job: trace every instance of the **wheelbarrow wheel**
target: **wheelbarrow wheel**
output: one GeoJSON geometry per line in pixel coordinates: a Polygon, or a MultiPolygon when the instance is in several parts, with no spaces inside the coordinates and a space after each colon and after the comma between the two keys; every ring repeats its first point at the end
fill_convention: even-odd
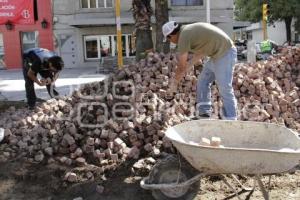
{"type": "MultiPolygon", "coordinates": [[[[177,182],[181,183],[186,181],[197,175],[197,172],[184,158],[180,157],[180,163],[178,156],[172,155],[168,155],[167,157],[161,160],[154,166],[149,175],[149,182],[152,184],[162,184],[175,183],[177,182]]],[[[190,185],[176,188],[172,189],[164,189],[152,190],[152,196],[157,200],[190,200],[194,199],[198,192],[200,188],[200,180],[190,185]]]]}

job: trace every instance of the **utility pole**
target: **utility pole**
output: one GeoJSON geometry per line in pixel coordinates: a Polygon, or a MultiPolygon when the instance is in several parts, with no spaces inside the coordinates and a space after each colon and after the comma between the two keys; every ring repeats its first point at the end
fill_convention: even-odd
{"type": "Polygon", "coordinates": [[[268,39],[267,30],[267,24],[269,12],[269,5],[266,3],[264,3],[262,7],[262,21],[263,35],[263,39],[266,40],[268,39]]]}
{"type": "Polygon", "coordinates": [[[206,0],[206,17],[207,23],[211,23],[210,14],[210,0],[206,0]]]}
{"type": "Polygon", "coordinates": [[[122,47],[122,36],[121,29],[120,12],[120,0],[117,0],[115,1],[116,5],[116,17],[117,33],[117,47],[118,63],[118,67],[120,70],[123,66],[123,62],[122,47]]]}

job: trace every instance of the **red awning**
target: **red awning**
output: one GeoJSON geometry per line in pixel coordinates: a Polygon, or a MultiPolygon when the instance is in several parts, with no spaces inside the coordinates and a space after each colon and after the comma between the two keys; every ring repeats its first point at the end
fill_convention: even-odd
{"type": "Polygon", "coordinates": [[[8,22],[9,21],[14,24],[34,24],[34,9],[33,0],[0,0],[0,24],[4,24],[8,22]]]}

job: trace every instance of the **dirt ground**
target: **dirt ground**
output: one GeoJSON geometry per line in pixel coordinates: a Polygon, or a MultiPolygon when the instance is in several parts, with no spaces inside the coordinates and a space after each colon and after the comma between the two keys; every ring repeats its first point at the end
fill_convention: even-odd
{"type": "MultiPolygon", "coordinates": [[[[66,168],[52,164],[51,165],[26,163],[26,161],[18,160],[0,163],[0,200],[72,200],[77,197],[81,197],[85,200],[153,200],[151,192],[140,188],[139,183],[142,176],[134,176],[131,171],[132,162],[125,163],[120,166],[114,171],[109,172],[106,176],[106,182],[102,179],[71,185],[64,185],[62,181],[66,168]],[[104,194],[97,193],[95,189],[98,183],[104,187],[104,194]]],[[[271,186],[270,199],[275,200],[300,200],[300,166],[296,171],[292,173],[286,173],[282,175],[273,176],[271,186]]],[[[196,199],[213,200],[223,199],[232,194],[225,184],[217,177],[210,177],[201,180],[201,189],[196,199]]],[[[251,199],[263,199],[262,194],[256,189],[251,199]]],[[[251,181],[244,181],[246,185],[250,186],[251,181]]],[[[264,178],[264,182],[267,182],[268,178],[264,178]]],[[[245,199],[245,195],[241,196],[245,199]]],[[[142,175],[146,176],[147,174],[142,175]]]]}

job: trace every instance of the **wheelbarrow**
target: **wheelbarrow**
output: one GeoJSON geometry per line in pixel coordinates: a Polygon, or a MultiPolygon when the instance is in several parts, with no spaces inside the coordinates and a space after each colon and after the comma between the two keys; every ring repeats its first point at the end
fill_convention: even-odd
{"type": "Polygon", "coordinates": [[[185,200],[194,199],[200,188],[200,179],[206,176],[220,176],[224,182],[234,193],[230,198],[235,196],[240,199],[242,193],[247,192],[247,199],[250,199],[257,184],[263,195],[264,199],[269,200],[269,192],[261,180],[262,176],[269,175],[269,187],[271,180],[271,175],[286,172],[294,168],[299,165],[300,157],[300,139],[297,133],[285,127],[279,125],[268,123],[244,121],[208,120],[193,120],[169,128],[166,132],[166,137],[171,140],[178,151],[179,156],[173,155],[167,156],[156,164],[151,171],[148,177],[141,180],[140,184],[142,188],[152,190],[153,197],[158,200],[185,200]],[[223,146],[215,147],[200,144],[202,138],[210,138],[217,137],[221,138],[223,146]],[[237,177],[237,175],[253,177],[254,181],[253,188],[245,187],[237,177]],[[238,184],[241,190],[237,191],[227,180],[227,176],[231,176],[238,184]]]}

